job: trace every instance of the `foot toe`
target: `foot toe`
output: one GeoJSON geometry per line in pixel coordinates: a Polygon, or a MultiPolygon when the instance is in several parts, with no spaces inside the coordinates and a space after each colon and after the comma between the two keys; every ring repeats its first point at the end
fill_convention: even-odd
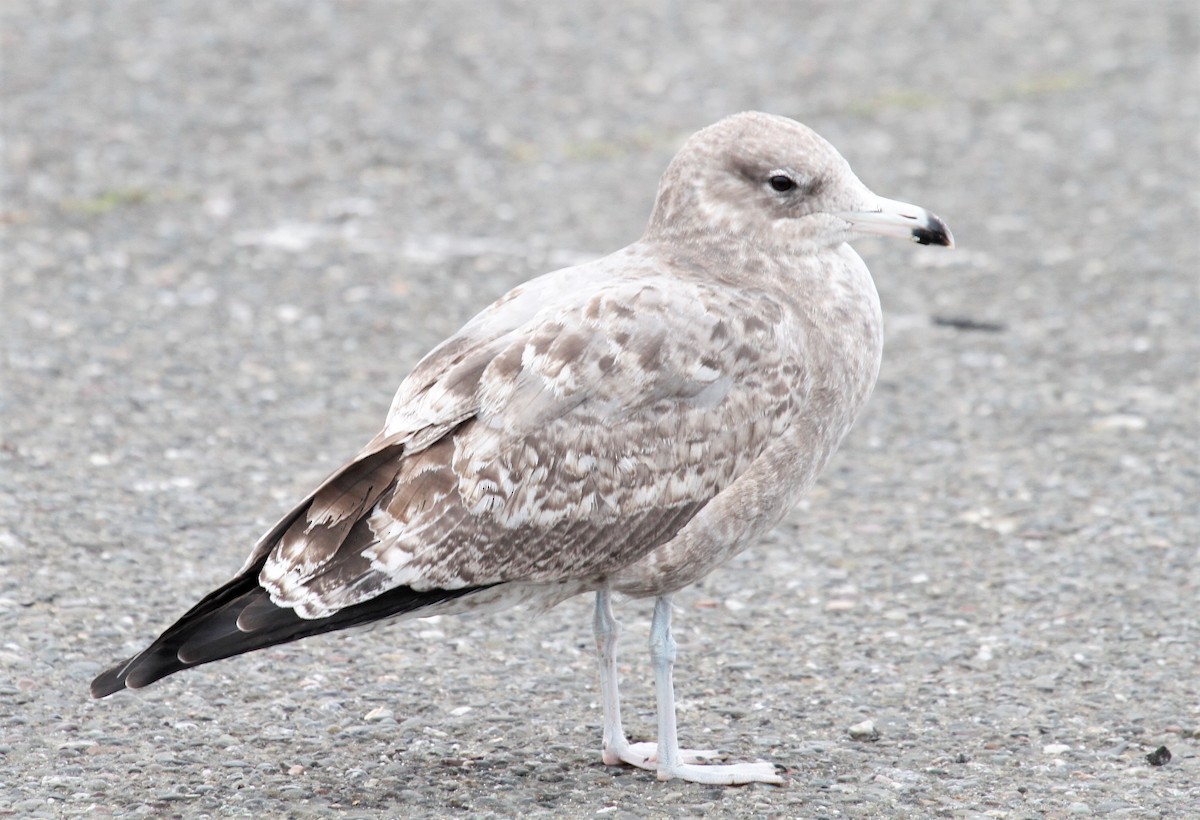
{"type": "Polygon", "coordinates": [[[781,786],[785,781],[782,775],[785,770],[777,765],[762,761],[723,765],[698,765],[682,763],[672,768],[658,767],[658,779],[665,780],[675,778],[698,783],[714,785],[743,785],[751,783],[763,783],[781,786]]]}

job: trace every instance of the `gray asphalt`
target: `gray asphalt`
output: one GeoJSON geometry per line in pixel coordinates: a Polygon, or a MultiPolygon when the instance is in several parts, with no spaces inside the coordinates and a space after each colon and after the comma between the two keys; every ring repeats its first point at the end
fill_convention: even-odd
{"type": "MultiPolygon", "coordinates": [[[[1200,816],[1199,240],[1198,9],[1190,2],[576,3],[569,10],[530,3],[4,2],[0,42],[3,148],[0,289],[0,816],[96,816],[965,817],[1200,816]],[[817,489],[765,542],[677,599],[681,739],[786,765],[789,786],[713,789],[602,766],[588,601],[574,599],[548,614],[415,622],[310,640],[191,671],[138,693],[90,701],[89,678],[142,645],[237,568],[258,534],[379,427],[394,387],[423,352],[506,288],[535,274],[618,248],[641,233],[660,171],[686,134],[746,107],[794,116],[830,138],[874,191],[927,206],[949,221],[960,247],[951,253],[877,239],[858,244],[876,276],[887,316],[888,348],[873,402],[817,489]],[[848,728],[869,719],[880,738],[852,739],[848,728]],[[1146,755],[1165,745],[1172,759],[1154,767],[1146,755]]],[[[653,731],[653,697],[644,649],[649,603],[619,606],[626,628],[626,726],[640,738],[653,731]]]]}

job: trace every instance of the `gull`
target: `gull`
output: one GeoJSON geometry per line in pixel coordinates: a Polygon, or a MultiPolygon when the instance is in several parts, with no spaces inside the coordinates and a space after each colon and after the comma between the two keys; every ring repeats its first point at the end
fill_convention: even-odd
{"type": "Polygon", "coordinates": [[[661,178],[648,228],[640,240],[599,260],[549,273],[515,287],[425,356],[399,387],[381,432],[263,535],[235,577],[205,597],[140,653],[98,676],[90,689],[95,698],[147,685],[181,670],[296,639],[388,619],[493,610],[523,603],[546,609],[577,594],[593,593],[603,719],[602,761],[654,770],[659,778],[725,785],[784,782],[779,767],[765,761],[715,764],[717,752],[679,748],[673,691],[672,593],[699,580],[779,522],[819,474],[857,417],[875,384],[882,353],[882,316],[874,282],[848,240],[861,233],[909,238],[924,245],[954,245],[945,223],[922,208],[873,195],[829,142],[792,119],[746,111],[719,121],[688,138],[661,178]],[[629,743],[620,720],[613,595],[654,599],[650,646],[657,701],[657,742],[629,743]]]}

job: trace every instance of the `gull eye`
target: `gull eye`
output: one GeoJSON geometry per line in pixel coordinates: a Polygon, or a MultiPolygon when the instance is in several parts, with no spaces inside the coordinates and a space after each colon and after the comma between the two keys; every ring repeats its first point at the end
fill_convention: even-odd
{"type": "Polygon", "coordinates": [[[773,190],[777,192],[786,192],[792,190],[797,187],[797,183],[791,177],[784,174],[775,174],[769,178],[768,183],[773,190]]]}

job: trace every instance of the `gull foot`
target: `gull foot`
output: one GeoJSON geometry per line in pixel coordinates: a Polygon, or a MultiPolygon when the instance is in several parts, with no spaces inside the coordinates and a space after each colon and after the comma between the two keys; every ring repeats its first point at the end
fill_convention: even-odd
{"type": "MultiPolygon", "coordinates": [[[[642,742],[630,743],[626,742],[603,750],[602,755],[603,762],[607,765],[614,766],[625,764],[652,771],[658,771],[657,744],[653,742],[642,742]]],[[[680,758],[682,763],[702,767],[706,764],[729,759],[730,755],[720,750],[700,750],[680,749],[680,758]]]]}
{"type": "Polygon", "coordinates": [[[764,783],[782,786],[784,782],[782,767],[766,762],[758,761],[724,765],[694,765],[685,762],[669,769],[661,768],[657,770],[658,779],[666,781],[675,778],[691,782],[714,785],[742,785],[752,783],[764,783]]]}

